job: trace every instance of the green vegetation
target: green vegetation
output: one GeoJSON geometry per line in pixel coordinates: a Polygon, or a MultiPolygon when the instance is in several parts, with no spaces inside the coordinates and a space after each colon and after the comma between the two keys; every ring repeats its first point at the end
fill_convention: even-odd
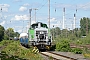
{"type": "Polygon", "coordinates": [[[5,30],[3,26],[0,25],[0,40],[1,42],[4,37],[4,30],[5,30]]]}
{"type": "Polygon", "coordinates": [[[69,42],[66,40],[62,40],[56,44],[56,50],[58,51],[67,52],[71,50],[69,42]]]}
{"type": "Polygon", "coordinates": [[[82,54],[83,52],[84,51],[79,48],[75,48],[71,50],[73,51],[71,52],[74,52],[76,54],[82,54]]]}
{"type": "Polygon", "coordinates": [[[0,54],[0,59],[3,60],[26,60],[21,58],[20,58],[17,56],[12,56],[11,54],[11,56],[7,54],[5,53],[7,52],[2,51],[0,54]]]}
{"type": "Polygon", "coordinates": [[[90,58],[90,50],[89,50],[86,48],[84,48],[84,53],[83,54],[86,58],[90,58]]]}
{"type": "Polygon", "coordinates": [[[42,58],[38,53],[34,53],[32,52],[32,48],[27,49],[27,48],[21,46],[19,42],[20,41],[16,41],[6,40],[2,40],[4,41],[0,42],[0,46],[1,46],[5,47],[4,46],[6,47],[1,50],[2,51],[0,57],[4,60],[6,59],[7,58],[8,59],[15,59],[16,58],[21,59],[32,60],[30,59],[35,60],[42,60],[42,58]],[[3,58],[4,57],[5,57],[5,59],[3,58]],[[3,55],[3,54],[4,54],[5,55],[3,55]],[[1,57],[1,55],[2,55],[2,56],[1,57]],[[9,58],[9,56],[10,56],[10,57],[9,58]]]}
{"type": "Polygon", "coordinates": [[[9,28],[6,30],[5,31],[4,35],[5,33],[4,38],[6,40],[11,40],[15,37],[19,37],[19,33],[18,32],[14,32],[13,28],[9,28]]]}
{"type": "Polygon", "coordinates": [[[6,31],[3,26],[0,25],[0,41],[4,40],[2,39],[6,40],[10,40],[11,38],[11,40],[15,38],[13,37],[19,37],[19,33],[18,32],[14,32],[13,28],[8,28],[6,31]]]}
{"type": "Polygon", "coordinates": [[[90,29],[90,18],[86,17],[82,17],[84,18],[81,18],[80,22],[81,30],[80,28],[81,32],[81,35],[85,36],[86,35],[89,33],[90,29]]]}
{"type": "Polygon", "coordinates": [[[55,50],[60,51],[68,52],[67,51],[73,52],[77,54],[83,54],[87,53],[85,54],[89,53],[90,55],[90,51],[88,48],[86,51],[86,47],[83,47],[82,49],[78,47],[74,48],[75,49],[70,48],[70,44],[73,44],[77,46],[84,46],[88,44],[90,44],[90,18],[84,17],[80,19],[80,28],[76,28],[72,30],[71,31],[68,27],[68,29],[63,29],[62,31],[59,27],[55,27],[55,29],[53,25],[53,28],[51,30],[53,40],[53,44],[54,43],[56,47],[55,50]]]}

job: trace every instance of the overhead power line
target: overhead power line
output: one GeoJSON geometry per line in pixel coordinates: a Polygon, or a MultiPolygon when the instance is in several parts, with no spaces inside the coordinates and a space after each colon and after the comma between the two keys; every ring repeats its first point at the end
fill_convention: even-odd
{"type": "Polygon", "coordinates": [[[39,8],[38,9],[37,13],[40,9],[42,9],[46,4],[47,2],[48,4],[48,0],[39,8]]]}

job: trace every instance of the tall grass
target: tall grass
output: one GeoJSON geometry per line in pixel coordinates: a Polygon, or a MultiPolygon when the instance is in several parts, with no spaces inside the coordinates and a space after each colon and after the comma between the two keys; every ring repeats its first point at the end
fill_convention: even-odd
{"type": "Polygon", "coordinates": [[[38,53],[36,54],[32,52],[32,48],[28,48],[28,49],[20,45],[20,42],[18,41],[4,40],[1,42],[0,41],[0,46],[2,46],[6,45],[7,46],[3,49],[2,50],[2,51],[11,56],[18,56],[20,58],[30,60],[43,60],[43,59],[38,53]]]}

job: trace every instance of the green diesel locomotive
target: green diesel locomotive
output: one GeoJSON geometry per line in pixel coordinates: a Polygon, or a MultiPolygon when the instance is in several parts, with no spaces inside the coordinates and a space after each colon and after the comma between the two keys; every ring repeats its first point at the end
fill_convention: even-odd
{"type": "Polygon", "coordinates": [[[50,33],[50,29],[46,26],[48,25],[40,22],[38,22],[33,24],[32,24],[29,29],[28,32],[29,33],[21,33],[20,36],[20,43],[25,46],[33,46],[38,48],[39,49],[44,49],[48,50],[51,46],[52,41],[52,37],[50,33]]]}
{"type": "Polygon", "coordinates": [[[40,22],[38,22],[33,24],[32,23],[31,27],[28,32],[29,36],[28,34],[29,41],[29,45],[34,46],[35,46],[39,49],[49,49],[51,45],[52,41],[52,37],[50,33],[50,29],[46,26],[48,25],[40,22]]]}

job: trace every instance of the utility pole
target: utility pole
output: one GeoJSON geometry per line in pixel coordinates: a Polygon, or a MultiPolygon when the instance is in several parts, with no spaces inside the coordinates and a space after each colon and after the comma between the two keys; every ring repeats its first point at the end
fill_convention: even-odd
{"type": "MultiPolygon", "coordinates": [[[[11,35],[10,30],[9,28],[9,41],[11,39],[11,35]]],[[[11,24],[11,21],[10,22],[11,24]]]]}
{"type": "Polygon", "coordinates": [[[55,34],[54,29],[54,24],[53,27],[53,41],[54,39],[54,32],[55,34]]]}
{"type": "Polygon", "coordinates": [[[23,31],[21,32],[24,32],[24,19],[23,22],[23,30],[22,28],[23,31]]]}
{"type": "Polygon", "coordinates": [[[49,14],[48,18],[49,30],[50,28],[50,0],[48,0],[48,9],[49,7],[48,14],[49,14]]]}
{"type": "Polygon", "coordinates": [[[72,25],[71,23],[72,27],[72,37],[73,35],[73,21],[71,21],[72,25]]]}
{"type": "Polygon", "coordinates": [[[86,35],[88,35],[88,18],[86,18],[86,35]]]}
{"type": "Polygon", "coordinates": [[[2,6],[1,8],[1,13],[2,11],[2,6]]]}
{"type": "Polygon", "coordinates": [[[29,9],[30,17],[30,27],[28,28],[31,28],[31,13],[32,9],[29,9]]]}
{"type": "Polygon", "coordinates": [[[48,20],[49,32],[49,36],[50,34],[50,0],[48,0],[48,20]]]}
{"type": "Polygon", "coordinates": [[[64,23],[65,19],[65,6],[63,9],[63,29],[65,29],[64,23]]]}
{"type": "Polygon", "coordinates": [[[2,6],[1,8],[1,20],[2,18],[2,6]]]}
{"type": "Polygon", "coordinates": [[[66,39],[67,37],[67,24],[66,26],[66,39]]]}
{"type": "Polygon", "coordinates": [[[76,27],[76,14],[74,14],[74,30],[76,27]]]}
{"type": "Polygon", "coordinates": [[[34,11],[35,9],[35,23],[36,21],[36,10],[39,10],[35,8],[34,11]]]}

